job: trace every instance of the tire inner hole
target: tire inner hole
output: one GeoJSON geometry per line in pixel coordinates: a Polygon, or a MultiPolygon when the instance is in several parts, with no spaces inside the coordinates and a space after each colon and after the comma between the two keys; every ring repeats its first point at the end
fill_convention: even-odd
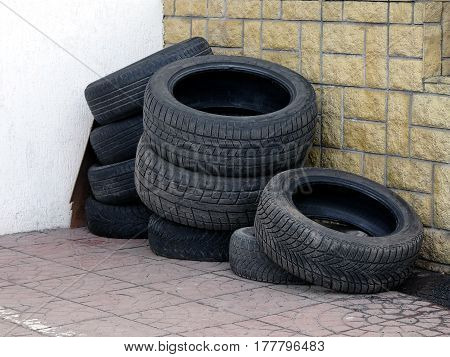
{"type": "Polygon", "coordinates": [[[294,204],[302,214],[325,227],[332,229],[336,231],[357,236],[362,238],[370,236],[375,237],[388,235],[394,232],[397,226],[397,221],[394,213],[381,202],[374,198],[356,189],[329,183],[311,183],[307,186],[301,187],[294,193],[292,197],[294,204]]]}
{"type": "Polygon", "coordinates": [[[253,73],[249,71],[233,69],[219,69],[215,70],[207,69],[209,70],[198,71],[185,76],[178,80],[173,87],[173,95],[177,100],[185,105],[200,111],[212,114],[238,117],[241,116],[256,116],[271,113],[279,110],[285,107],[290,103],[291,97],[290,92],[278,81],[258,73],[253,73]]]}

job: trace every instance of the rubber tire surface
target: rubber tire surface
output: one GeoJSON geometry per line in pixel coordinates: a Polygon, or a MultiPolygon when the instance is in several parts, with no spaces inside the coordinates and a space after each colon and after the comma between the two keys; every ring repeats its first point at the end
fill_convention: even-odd
{"type": "MultiPolygon", "coordinates": [[[[284,269],[306,281],[342,292],[353,293],[373,293],[390,290],[401,284],[409,274],[420,249],[423,233],[423,228],[417,215],[404,200],[385,187],[359,176],[335,170],[321,169],[304,169],[287,171],[277,175],[269,183],[262,194],[255,220],[256,238],[268,257],[284,269]],[[302,212],[312,215],[316,218],[339,219],[368,232],[374,232],[385,223],[377,215],[378,209],[371,208],[369,204],[361,204],[367,197],[373,205],[382,205],[392,216],[396,225],[393,231],[384,235],[361,237],[327,228],[302,214],[294,202],[294,196],[301,186],[307,184],[324,184],[334,188],[336,194],[345,189],[350,189],[353,194],[346,197],[337,207],[320,203],[317,198],[308,204],[296,201],[302,207],[302,212]]],[[[334,199],[334,195],[330,192],[327,197],[334,199]]],[[[302,200],[307,200],[307,196],[303,196],[302,200]]]]}
{"type": "Polygon", "coordinates": [[[88,170],[88,178],[92,193],[96,200],[109,204],[122,204],[140,202],[136,190],[134,182],[134,177],[135,159],[129,160],[113,164],[101,166],[102,165],[93,165],[88,170]]]}
{"type": "Polygon", "coordinates": [[[269,181],[269,177],[253,178],[223,178],[190,171],[176,166],[162,159],[153,152],[150,146],[148,137],[144,133],[138,145],[136,161],[135,179],[137,192],[142,201],[147,207],[160,216],[171,221],[184,225],[202,229],[231,231],[246,226],[252,225],[259,197],[265,185],[269,181]]]}
{"type": "Polygon", "coordinates": [[[142,114],[128,119],[98,127],[93,130],[90,135],[90,143],[98,160],[101,165],[106,165],[120,162],[135,158],[138,141],[143,132],[143,127],[142,114]]]}
{"type": "Polygon", "coordinates": [[[205,55],[212,53],[207,41],[202,38],[196,37],[184,41],[164,49],[109,75],[89,84],[85,90],[85,95],[86,99],[94,118],[99,124],[104,125],[142,112],[143,103],[145,88],[149,79],[155,71],[169,63],[176,61],[183,58],[205,55]]]}
{"type": "Polygon", "coordinates": [[[143,204],[127,205],[117,206],[119,205],[110,205],[104,204],[90,197],[86,201],[85,207],[88,230],[94,234],[102,237],[126,239],[137,238],[147,238],[147,226],[149,218],[152,214],[143,204]]]}
{"type": "Polygon", "coordinates": [[[152,215],[149,220],[148,227],[148,235],[150,248],[157,255],[173,259],[215,262],[223,262],[228,261],[229,249],[229,243],[232,232],[204,230],[185,226],[169,221],[156,215],[152,215]]]}
{"type": "Polygon", "coordinates": [[[298,284],[303,283],[302,280],[284,270],[269,259],[261,249],[256,240],[254,227],[245,227],[235,231],[231,237],[229,251],[230,266],[232,271],[239,276],[248,279],[263,282],[281,284],[298,284]]]}
{"type": "MultiPolygon", "coordinates": [[[[215,175],[236,177],[265,175],[279,172],[289,168],[300,166],[313,139],[317,117],[317,110],[314,90],[311,84],[299,74],[279,65],[259,59],[229,56],[206,56],[201,58],[189,58],[168,65],[158,71],[150,80],[145,94],[144,107],[144,130],[151,136],[153,150],[166,160],[178,166],[215,175]],[[172,89],[184,72],[189,73],[196,70],[213,70],[222,68],[233,68],[262,72],[282,83],[293,92],[291,102],[280,110],[266,114],[254,116],[231,116],[212,114],[194,109],[183,104],[174,97],[172,89]]],[[[214,84],[210,93],[214,94],[214,84]]]]}

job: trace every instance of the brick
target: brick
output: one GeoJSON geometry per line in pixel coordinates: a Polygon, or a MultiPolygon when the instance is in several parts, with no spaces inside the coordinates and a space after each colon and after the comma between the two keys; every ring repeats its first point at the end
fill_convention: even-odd
{"type": "Polygon", "coordinates": [[[450,232],[448,231],[441,230],[429,228],[424,228],[424,236],[420,252],[420,257],[427,260],[444,264],[450,265],[450,232]]]}
{"type": "Polygon", "coordinates": [[[439,83],[425,83],[424,86],[425,86],[425,90],[424,91],[428,93],[443,94],[449,96],[450,96],[450,86],[449,84],[439,83]]]}
{"type": "Polygon", "coordinates": [[[321,5],[319,1],[311,1],[283,0],[282,3],[282,18],[288,20],[320,20],[321,5]]]}
{"type": "Polygon", "coordinates": [[[443,59],[442,62],[442,75],[445,76],[450,76],[450,59],[443,59]]]}
{"type": "Polygon", "coordinates": [[[424,16],[423,18],[424,12],[424,7],[425,7],[423,2],[415,2],[414,5],[414,23],[418,24],[422,24],[424,21],[424,16]]]}
{"type": "Polygon", "coordinates": [[[263,21],[263,44],[264,48],[269,49],[285,49],[290,50],[299,48],[299,24],[291,22],[275,21],[263,21]]]}
{"type": "MultiPolygon", "coordinates": [[[[445,3],[444,6],[442,25],[442,29],[444,34],[442,41],[442,56],[445,57],[450,57],[450,7],[450,3],[445,3]]],[[[450,71],[450,70],[445,74],[447,76],[450,71]]]]}
{"type": "Polygon", "coordinates": [[[311,81],[316,82],[320,82],[320,67],[321,61],[320,56],[320,48],[321,28],[319,23],[314,23],[303,23],[301,29],[301,72],[305,77],[311,81]]]}
{"type": "Polygon", "coordinates": [[[409,108],[410,96],[400,92],[390,92],[388,100],[388,109],[387,132],[387,153],[405,156],[409,156],[409,108]]]}
{"type": "Polygon", "coordinates": [[[322,108],[322,126],[321,130],[322,140],[322,146],[338,148],[342,147],[342,107],[342,101],[343,89],[336,87],[323,87],[322,91],[323,95],[322,108]]]}
{"type": "Polygon", "coordinates": [[[402,56],[417,57],[422,57],[423,47],[423,30],[422,26],[414,25],[391,25],[389,34],[390,42],[390,46],[389,51],[390,55],[402,56]]]}
{"type": "Polygon", "coordinates": [[[424,28],[423,47],[424,45],[423,54],[423,76],[426,78],[434,76],[437,76],[441,74],[441,40],[442,36],[441,31],[441,27],[438,23],[437,25],[431,24],[425,24],[424,28]]]}
{"type": "Polygon", "coordinates": [[[421,221],[424,225],[431,225],[432,218],[432,214],[431,195],[429,194],[420,193],[407,191],[395,190],[395,192],[402,198],[415,210],[419,217],[421,221]]]}
{"type": "Polygon", "coordinates": [[[174,15],[175,7],[175,0],[164,0],[163,5],[163,9],[164,15],[168,16],[173,15],[174,15]]]}
{"type": "Polygon", "coordinates": [[[164,42],[171,44],[177,43],[190,37],[191,23],[190,19],[178,18],[168,17],[164,19],[164,42]]]}
{"type": "Polygon", "coordinates": [[[405,2],[395,3],[395,2],[390,4],[389,15],[390,23],[411,23],[413,19],[412,20],[413,9],[413,5],[414,4],[405,2]]]}
{"type": "Polygon", "coordinates": [[[364,176],[380,184],[384,184],[385,178],[385,173],[386,159],[383,155],[378,155],[364,154],[364,176]]]}
{"type": "Polygon", "coordinates": [[[366,29],[366,84],[371,87],[376,88],[387,88],[387,62],[386,58],[387,54],[387,26],[368,26],[366,29]]]}
{"type": "Polygon", "coordinates": [[[413,95],[412,116],[412,123],[418,125],[436,127],[450,129],[450,97],[446,96],[441,96],[421,94],[413,95]]]}
{"type": "Polygon", "coordinates": [[[274,62],[291,69],[294,71],[299,72],[300,63],[300,59],[297,53],[284,51],[272,51],[264,50],[262,54],[262,58],[269,61],[274,62]]]}
{"type": "Polygon", "coordinates": [[[385,121],[386,105],[386,93],[383,91],[377,91],[364,89],[350,88],[346,88],[344,92],[344,116],[347,118],[358,118],[377,121],[385,121]]]}
{"type": "Polygon", "coordinates": [[[320,167],[336,169],[357,174],[362,174],[362,154],[354,152],[344,151],[334,149],[322,148],[321,163],[320,167]]]}
{"type": "Polygon", "coordinates": [[[209,42],[212,46],[235,47],[242,47],[242,42],[243,28],[241,20],[231,20],[213,19],[209,19],[208,24],[208,38],[209,42]]]}
{"type": "Polygon", "coordinates": [[[423,192],[427,193],[431,192],[431,187],[432,165],[431,163],[421,161],[395,157],[388,157],[387,162],[387,185],[394,188],[408,190],[423,192]]]}
{"type": "Polygon", "coordinates": [[[411,156],[422,159],[443,162],[450,162],[450,132],[445,130],[437,129],[432,129],[417,127],[413,127],[411,130],[411,156]]]}
{"type": "Polygon", "coordinates": [[[373,88],[387,88],[387,62],[385,57],[371,57],[366,59],[366,85],[373,88]]]}
{"type": "Polygon", "coordinates": [[[386,131],[385,124],[381,123],[357,121],[351,120],[344,120],[344,147],[371,153],[385,153],[386,141],[386,131]]]}
{"type": "Polygon", "coordinates": [[[343,16],[344,20],[358,22],[381,23],[387,22],[388,13],[387,12],[387,3],[383,2],[352,1],[344,1],[344,11],[343,16]]]}
{"type": "Polygon", "coordinates": [[[368,26],[366,29],[366,57],[375,56],[381,56],[386,57],[388,52],[387,51],[387,44],[388,38],[387,33],[387,26],[383,25],[379,26],[368,26]]]}
{"type": "Polygon", "coordinates": [[[364,62],[362,57],[356,56],[332,55],[323,55],[323,79],[324,83],[332,84],[356,86],[362,86],[364,83],[364,62]]]}
{"type": "Polygon", "coordinates": [[[362,54],[364,50],[364,29],[362,26],[346,24],[326,23],[324,24],[323,47],[323,51],[328,52],[340,53],[355,54],[362,54]]]}
{"type": "Polygon", "coordinates": [[[217,55],[236,56],[242,56],[243,54],[243,49],[241,48],[231,48],[217,47],[213,47],[212,49],[214,54],[217,55]]]}
{"type": "Polygon", "coordinates": [[[313,146],[310,150],[307,156],[307,158],[304,165],[306,167],[319,167],[320,165],[320,148],[316,146],[313,146]]]}
{"type": "Polygon", "coordinates": [[[193,18],[192,21],[192,37],[197,36],[203,37],[206,38],[207,36],[207,30],[206,32],[207,26],[207,20],[205,19],[199,19],[193,18]]]}
{"type": "Polygon", "coordinates": [[[431,1],[433,2],[425,2],[424,7],[423,20],[425,23],[436,22],[440,22],[441,20],[442,8],[442,4],[443,3],[435,1],[437,2],[431,1]]]}
{"type": "Polygon", "coordinates": [[[175,9],[175,15],[180,16],[206,16],[207,12],[207,0],[176,0],[175,9]]]}
{"type": "Polygon", "coordinates": [[[244,53],[246,56],[257,57],[261,57],[261,43],[260,41],[261,37],[261,21],[247,21],[247,19],[244,23],[244,53]]]}
{"type": "Polygon", "coordinates": [[[436,165],[434,172],[434,220],[435,226],[439,228],[450,229],[450,165],[436,165]]]}
{"type": "Polygon", "coordinates": [[[263,18],[273,19],[277,19],[280,18],[281,2],[280,0],[264,0],[263,3],[263,8],[262,12],[263,14],[263,18]]]}
{"type": "Polygon", "coordinates": [[[399,89],[421,91],[423,86],[422,85],[422,60],[407,59],[395,58],[391,58],[389,64],[389,69],[390,87],[395,89],[399,89]]]}
{"type": "Polygon", "coordinates": [[[208,16],[211,17],[223,17],[225,13],[225,0],[208,0],[208,16]]]}
{"type": "Polygon", "coordinates": [[[246,1],[238,0],[228,0],[227,5],[227,14],[229,18],[260,18],[261,12],[261,0],[244,0],[246,1]]]}
{"type": "Polygon", "coordinates": [[[343,1],[329,1],[327,2],[323,2],[322,5],[322,17],[324,21],[338,21],[342,20],[342,5],[343,1]]]}

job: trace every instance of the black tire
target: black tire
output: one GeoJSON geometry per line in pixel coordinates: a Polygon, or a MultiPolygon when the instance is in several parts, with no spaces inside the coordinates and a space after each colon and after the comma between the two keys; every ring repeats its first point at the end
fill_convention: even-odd
{"type": "Polygon", "coordinates": [[[120,162],[135,158],[137,145],[140,138],[143,132],[142,114],[125,120],[99,127],[93,130],[90,135],[90,142],[98,160],[101,165],[106,165],[120,162]]]}
{"type": "Polygon", "coordinates": [[[282,268],[306,281],[342,292],[355,293],[373,293],[390,290],[401,284],[408,275],[418,255],[423,235],[423,228],[417,215],[406,202],[387,188],[365,178],[352,174],[334,170],[310,168],[287,171],[277,175],[269,183],[262,194],[255,220],[256,236],[259,243],[267,255],[282,268]],[[332,230],[312,219],[327,221],[327,225],[333,222],[342,222],[332,230]],[[360,232],[360,236],[340,228],[347,225],[360,232]]]}
{"type": "Polygon", "coordinates": [[[110,205],[104,204],[90,197],[86,201],[85,207],[88,230],[92,233],[103,237],[124,239],[139,238],[147,238],[147,226],[149,218],[152,214],[143,204],[127,205],[120,206],[116,205],[110,205]]]}
{"type": "Polygon", "coordinates": [[[276,173],[289,168],[300,166],[313,139],[317,115],[314,90],[311,84],[299,74],[277,64],[252,58],[225,56],[207,56],[200,58],[189,58],[168,65],[156,72],[149,82],[144,99],[144,129],[151,137],[153,150],[164,159],[184,168],[220,176],[231,176],[235,177],[267,175],[276,173]]]}
{"type": "Polygon", "coordinates": [[[184,58],[211,54],[212,52],[207,42],[203,38],[195,37],[164,49],[88,85],[85,91],[85,95],[86,99],[94,118],[99,124],[104,125],[127,117],[135,114],[142,113],[142,108],[145,89],[148,80],[155,71],[167,64],[178,60],[184,58]]]}
{"type": "Polygon", "coordinates": [[[228,261],[229,247],[229,243],[232,232],[224,231],[215,231],[199,229],[181,225],[162,218],[156,215],[152,215],[149,220],[148,227],[148,235],[150,248],[157,255],[173,259],[202,261],[215,262],[223,262],[228,261]]]}
{"type": "Polygon", "coordinates": [[[136,191],[134,181],[134,177],[135,159],[125,161],[104,166],[96,165],[91,166],[88,170],[88,178],[93,196],[98,201],[109,204],[122,204],[139,202],[139,198],[136,191]]]}
{"type": "Polygon", "coordinates": [[[144,134],[139,142],[137,151],[135,177],[137,191],[142,201],[147,207],[160,216],[171,221],[184,225],[202,229],[230,231],[253,224],[255,212],[260,194],[269,178],[264,177],[258,178],[224,178],[190,171],[176,166],[162,159],[151,150],[148,137],[144,134]]]}
{"type": "Polygon", "coordinates": [[[281,284],[302,284],[302,280],[284,270],[269,259],[261,249],[256,240],[254,227],[245,227],[235,231],[231,237],[229,251],[230,266],[232,271],[239,276],[248,279],[263,282],[281,284]]]}

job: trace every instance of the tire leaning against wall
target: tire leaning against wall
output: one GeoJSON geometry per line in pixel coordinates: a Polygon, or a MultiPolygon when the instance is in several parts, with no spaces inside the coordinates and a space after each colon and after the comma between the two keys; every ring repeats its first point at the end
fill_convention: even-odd
{"type": "Polygon", "coordinates": [[[336,170],[307,168],[286,171],[277,175],[269,182],[261,196],[255,220],[256,237],[260,245],[269,258],[285,270],[306,281],[338,291],[350,293],[374,293],[393,289],[406,279],[418,255],[423,237],[423,227],[416,213],[404,200],[385,187],[365,178],[352,174],[336,170]],[[311,218],[324,220],[328,222],[343,222],[365,233],[363,237],[350,233],[342,232],[315,221],[311,218]],[[304,188],[308,189],[307,193],[302,193],[304,188]]]}
{"type": "Polygon", "coordinates": [[[149,79],[155,71],[167,64],[178,60],[184,58],[206,55],[212,53],[211,49],[205,39],[198,37],[194,37],[159,51],[145,58],[96,81],[88,85],[85,91],[85,95],[86,99],[94,118],[101,126],[137,114],[142,111],[145,88],[149,79]]]}
{"type": "Polygon", "coordinates": [[[147,226],[149,218],[153,215],[144,205],[139,203],[130,205],[110,205],[102,203],[90,197],[86,201],[85,206],[87,225],[90,232],[96,235],[109,238],[127,239],[138,238],[147,238],[147,226]]]}
{"type": "Polygon", "coordinates": [[[106,165],[128,160],[135,157],[138,142],[143,131],[142,114],[134,117],[124,120],[95,128],[90,135],[90,142],[96,156],[101,165],[106,165]]]}
{"type": "Polygon", "coordinates": [[[92,193],[96,200],[108,204],[124,204],[140,202],[135,188],[134,177],[135,159],[125,161],[108,165],[93,165],[88,170],[88,178],[92,193]]]}

